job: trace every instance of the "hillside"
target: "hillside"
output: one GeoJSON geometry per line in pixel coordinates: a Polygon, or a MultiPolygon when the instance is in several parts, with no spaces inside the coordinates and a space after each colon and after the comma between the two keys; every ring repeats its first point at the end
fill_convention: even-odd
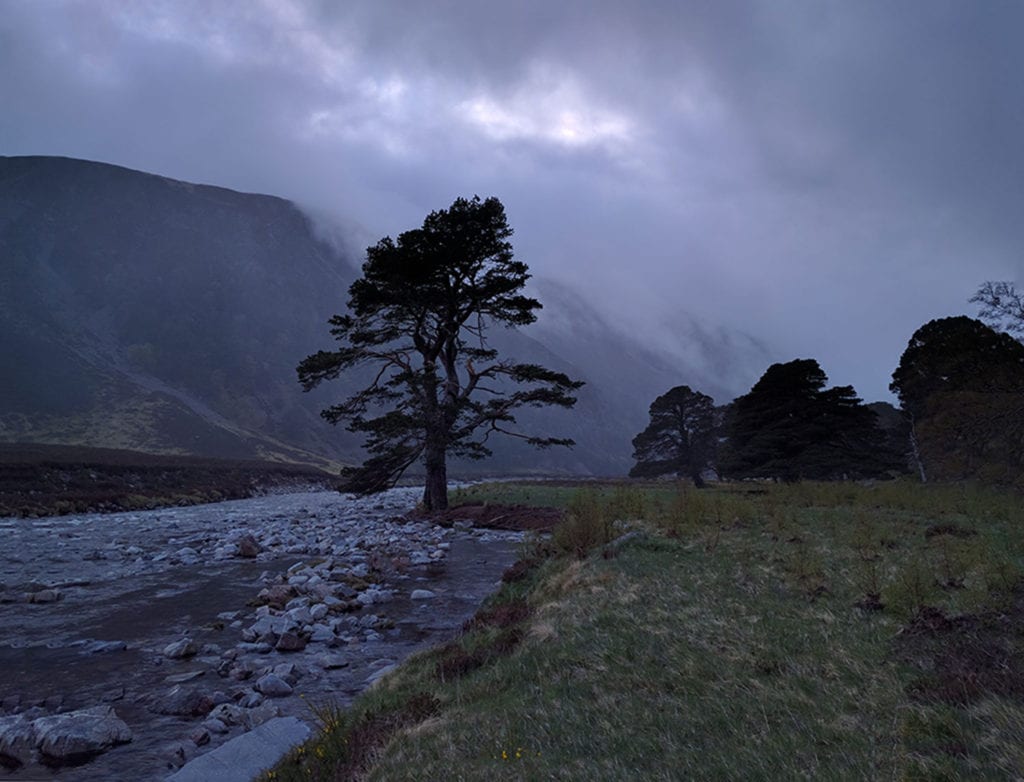
{"type": "MultiPolygon", "coordinates": [[[[0,157],[0,348],[11,370],[0,390],[0,441],[72,444],[239,459],[254,458],[325,465],[359,459],[358,443],[345,430],[324,424],[318,411],[357,386],[356,376],[303,395],[295,379],[295,364],[306,355],[331,345],[325,321],[342,308],[359,262],[322,237],[311,219],[294,204],[283,199],[182,182],[106,164],[54,157],[0,157]]],[[[514,444],[497,444],[495,460],[479,465],[457,465],[454,471],[596,474],[624,473],[630,465],[630,439],[644,425],[648,403],[659,393],[679,382],[717,390],[724,385],[706,371],[646,348],[640,340],[612,328],[601,315],[567,289],[542,285],[545,313],[535,330],[493,332],[493,341],[505,354],[550,365],[588,381],[575,412],[531,410],[521,418],[535,427],[577,440],[576,449],[536,452],[514,444]]],[[[704,352],[720,367],[733,362],[728,345],[710,342],[704,352]]]]}
{"type": "Polygon", "coordinates": [[[233,460],[186,456],[160,455],[110,449],[54,445],[25,445],[0,443],[0,517],[15,516],[31,517],[78,513],[140,510],[173,505],[177,506],[244,498],[265,492],[300,487],[330,487],[333,481],[327,473],[306,466],[249,460],[233,460]]]}
{"type": "Polygon", "coordinates": [[[310,222],[294,205],[281,199],[183,183],[108,165],[55,158],[1,158],[0,163],[0,251],[3,255],[0,348],[14,369],[0,392],[0,439],[76,443],[236,458],[254,457],[316,461],[318,455],[345,456],[346,450],[318,419],[318,402],[297,392],[293,365],[307,350],[325,343],[323,325],[354,273],[344,257],[315,237],[310,222]]]}

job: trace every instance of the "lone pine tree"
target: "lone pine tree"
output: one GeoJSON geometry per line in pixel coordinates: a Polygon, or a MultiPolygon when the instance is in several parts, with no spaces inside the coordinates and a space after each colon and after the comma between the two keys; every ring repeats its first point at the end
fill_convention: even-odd
{"type": "Polygon", "coordinates": [[[368,249],[361,276],[349,288],[348,313],[331,318],[331,333],[341,347],[307,356],[296,369],[305,391],[360,365],[371,365],[376,371],[369,385],[321,414],[330,423],[346,422],[350,431],[365,434],[366,460],[361,466],[342,469],[342,490],[366,495],[390,488],[409,467],[422,460],[427,474],[423,502],[427,511],[447,508],[447,456],[477,459],[491,455],[487,440],[493,432],[520,438],[537,447],[574,445],[571,439],[524,434],[516,429],[515,410],[525,406],[573,406],[580,382],[541,366],[502,359],[486,342],[486,330],[493,325],[524,326],[535,321],[540,302],[521,293],[529,276],[527,264],[514,259],[504,207],[497,198],[458,198],[449,208],[430,213],[421,228],[383,239],[368,249]]]}

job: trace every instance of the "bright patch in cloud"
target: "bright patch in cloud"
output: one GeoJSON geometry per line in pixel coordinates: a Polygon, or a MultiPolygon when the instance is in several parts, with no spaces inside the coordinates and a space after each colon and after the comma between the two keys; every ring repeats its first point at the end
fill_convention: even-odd
{"type": "Polygon", "coordinates": [[[564,77],[556,80],[545,77],[530,80],[507,99],[499,100],[489,96],[479,96],[461,103],[457,110],[464,121],[493,139],[499,141],[523,140],[544,142],[570,147],[608,146],[628,143],[633,137],[633,125],[629,118],[589,102],[573,80],[564,77]]]}

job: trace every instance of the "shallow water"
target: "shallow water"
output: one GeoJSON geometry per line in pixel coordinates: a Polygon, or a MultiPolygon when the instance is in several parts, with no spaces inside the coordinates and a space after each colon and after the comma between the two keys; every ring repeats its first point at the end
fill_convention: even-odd
{"type": "MultiPolygon", "coordinates": [[[[168,766],[171,744],[183,743],[194,756],[241,732],[240,727],[199,750],[186,738],[203,720],[156,715],[147,708],[153,694],[171,689],[166,677],[189,672],[202,672],[191,686],[232,695],[240,683],[216,675],[221,653],[239,644],[241,629],[217,618],[219,613],[236,611],[246,627],[256,618],[248,603],[272,576],[312,557],[309,551],[267,550],[259,560],[211,559],[207,553],[238,528],[262,530],[265,535],[340,519],[380,531],[396,546],[415,534],[404,524],[384,522],[414,504],[419,490],[402,488],[369,502],[351,500],[332,492],[308,492],[157,511],[26,520],[0,519],[0,581],[9,600],[44,587],[59,587],[63,598],[54,604],[0,603],[0,701],[8,714],[42,703],[47,713],[110,703],[135,734],[132,743],[108,751],[84,766],[53,769],[37,765],[0,773],[12,779],[105,780],[162,780],[174,770],[168,766]],[[165,659],[162,647],[186,634],[205,647],[201,655],[186,661],[165,659]],[[89,654],[87,644],[96,641],[125,641],[127,650],[89,654]],[[195,564],[175,564],[174,554],[187,546],[201,552],[195,564]]],[[[515,559],[514,536],[474,532],[438,531],[451,547],[443,560],[388,573],[384,586],[395,590],[395,598],[358,612],[387,617],[394,625],[377,639],[340,644],[328,651],[345,656],[349,666],[327,671],[313,661],[329,649],[312,643],[302,652],[265,654],[266,666],[290,661],[304,671],[292,696],[271,700],[283,714],[312,719],[306,703],[334,699],[346,702],[367,686],[367,677],[376,669],[450,637],[493,589],[503,569],[515,559]],[[429,601],[412,601],[408,595],[416,588],[431,589],[437,596],[429,601]]],[[[383,539],[379,535],[357,542],[369,552],[383,539]]]]}

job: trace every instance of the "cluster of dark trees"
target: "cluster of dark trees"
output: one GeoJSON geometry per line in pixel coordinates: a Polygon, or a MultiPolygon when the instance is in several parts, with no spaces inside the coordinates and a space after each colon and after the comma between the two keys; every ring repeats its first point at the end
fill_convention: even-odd
{"type": "MultiPolygon", "coordinates": [[[[381,241],[368,249],[362,277],[349,287],[348,313],[331,318],[331,332],[340,347],[308,356],[297,368],[305,390],[363,366],[369,370],[367,387],[321,414],[328,420],[365,435],[366,463],[342,471],[342,490],[366,494],[390,488],[413,463],[421,462],[427,471],[423,502],[427,511],[447,508],[447,456],[482,458],[489,455],[488,440],[495,433],[521,438],[538,447],[573,445],[570,439],[522,432],[516,426],[515,411],[525,406],[573,406],[581,382],[541,366],[503,360],[487,341],[487,330],[495,325],[521,327],[534,322],[540,303],[521,292],[530,275],[527,266],[514,258],[504,208],[496,198],[457,199],[449,208],[430,213],[421,227],[381,241]]],[[[708,396],[685,386],[675,387],[653,401],[649,426],[634,439],[635,476],[685,475],[700,485],[708,469],[728,478],[825,479],[891,476],[915,466],[923,477],[1018,479],[1024,462],[1024,345],[977,320],[963,317],[931,321],[913,335],[890,385],[900,399],[902,414],[882,403],[867,407],[850,386],[827,387],[827,376],[813,358],[772,365],[747,393],[721,408],[708,396]]],[[[987,283],[975,295],[985,318],[1024,333],[1024,302],[1010,283],[987,283]]]]}
{"type": "Polygon", "coordinates": [[[876,412],[862,403],[851,386],[827,387],[827,376],[813,358],[771,365],[749,392],[725,406],[716,408],[711,398],[684,385],[673,389],[652,403],[650,425],[633,440],[635,465],[630,474],[636,478],[672,474],[691,477],[698,486],[703,484],[702,476],[707,470],[729,478],[769,478],[782,480],[884,477],[903,470],[903,458],[889,430],[883,427],[876,412]]]}
{"type": "MultiPolygon", "coordinates": [[[[974,480],[1024,487],[1024,346],[1010,334],[998,331],[981,321],[963,316],[932,320],[913,334],[889,385],[900,401],[900,411],[884,403],[864,405],[850,385],[826,388],[827,378],[816,361],[807,358],[771,366],[748,393],[719,408],[710,397],[683,385],[670,390],[651,405],[649,426],[634,439],[634,477],[687,476],[700,486],[707,470],[729,478],[769,478],[783,480],[885,477],[913,470],[924,480],[974,480]]],[[[1009,332],[1024,333],[1024,299],[1009,282],[985,283],[971,300],[982,305],[981,317],[1009,332]]]]}

